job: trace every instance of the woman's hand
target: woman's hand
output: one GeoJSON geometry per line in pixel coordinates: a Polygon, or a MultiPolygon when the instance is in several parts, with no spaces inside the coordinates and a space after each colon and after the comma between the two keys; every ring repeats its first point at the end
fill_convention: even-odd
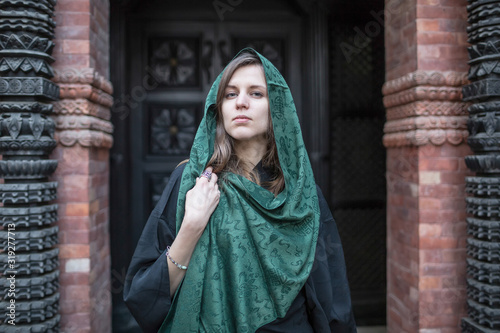
{"type": "Polygon", "coordinates": [[[211,174],[210,180],[207,176],[202,175],[196,179],[196,184],[191,190],[186,193],[185,212],[182,226],[186,225],[189,229],[202,233],[206,226],[210,217],[219,203],[220,193],[217,182],[218,178],[216,174],[212,173],[212,167],[208,167],[205,171],[211,174]]]}
{"type": "MultiPolygon", "coordinates": [[[[186,193],[185,212],[183,221],[180,230],[170,248],[169,255],[178,263],[182,265],[188,266],[195,247],[208,222],[210,217],[219,203],[220,193],[217,183],[218,178],[216,174],[212,174],[212,168],[209,166],[201,176],[196,179],[196,183],[194,187],[186,193]],[[206,174],[211,174],[210,178],[206,174]]],[[[168,264],[170,284],[170,294],[173,296],[185,274],[185,270],[180,269],[170,260],[166,258],[168,264]]]]}

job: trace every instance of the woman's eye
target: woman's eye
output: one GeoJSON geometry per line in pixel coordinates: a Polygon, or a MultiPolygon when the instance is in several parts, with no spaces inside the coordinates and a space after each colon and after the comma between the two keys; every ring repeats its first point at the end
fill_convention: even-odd
{"type": "Polygon", "coordinates": [[[263,97],[264,96],[263,93],[259,92],[254,92],[251,94],[257,97],[263,97]]]}
{"type": "Polygon", "coordinates": [[[229,98],[236,97],[236,93],[231,92],[226,94],[226,98],[229,98]]]}

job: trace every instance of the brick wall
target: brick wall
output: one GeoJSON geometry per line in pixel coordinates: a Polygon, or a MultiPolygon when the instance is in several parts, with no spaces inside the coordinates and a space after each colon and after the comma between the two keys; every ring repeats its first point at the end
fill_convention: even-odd
{"type": "Polygon", "coordinates": [[[468,135],[466,127],[467,117],[466,105],[461,101],[461,88],[466,82],[466,73],[468,66],[466,35],[467,0],[417,0],[400,2],[386,0],[386,82],[383,89],[387,120],[385,127],[384,143],[387,148],[388,224],[388,331],[392,332],[460,333],[460,318],[465,315],[465,242],[466,238],[465,209],[465,177],[468,173],[463,157],[471,153],[466,141],[468,135]],[[391,15],[390,6],[393,10],[398,15],[391,15]]]}
{"type": "Polygon", "coordinates": [[[439,147],[435,146],[427,146],[419,148],[419,184],[418,188],[419,202],[418,235],[419,272],[418,289],[420,328],[433,329],[438,328],[436,332],[460,332],[460,322],[465,313],[466,283],[465,279],[466,273],[466,227],[465,186],[464,182],[465,176],[469,174],[464,162],[463,156],[470,154],[469,146],[465,145],[455,146],[448,144],[439,147]]]}
{"type": "Polygon", "coordinates": [[[412,72],[418,69],[423,70],[459,71],[464,73],[468,70],[467,51],[465,47],[467,38],[466,30],[467,22],[467,13],[465,7],[468,1],[462,0],[410,0],[406,1],[392,0],[387,0],[384,11],[386,28],[385,39],[386,52],[386,80],[393,80],[404,74],[412,72]]]}
{"type": "Polygon", "coordinates": [[[61,302],[61,329],[66,332],[111,332],[110,262],[108,221],[109,193],[108,180],[108,150],[94,147],[88,148],[77,145],[73,147],[58,146],[52,157],[59,159],[59,165],[55,178],[59,183],[59,197],[57,201],[59,205],[60,251],[61,276],[60,280],[61,302]]]}
{"type": "Polygon", "coordinates": [[[109,76],[109,1],[105,0],[58,0],[55,13],[57,25],[56,34],[56,46],[52,55],[56,58],[56,67],[66,66],[84,68],[95,68],[98,73],[108,79],[109,76]]]}
{"type": "Polygon", "coordinates": [[[470,153],[468,147],[446,144],[440,147],[435,146],[394,148],[388,151],[387,177],[388,187],[388,273],[388,326],[390,332],[430,332],[434,333],[459,332],[460,319],[465,313],[465,242],[466,236],[464,190],[464,178],[467,172],[462,156],[470,153]]]}
{"type": "Polygon", "coordinates": [[[90,68],[91,67],[95,68],[97,72],[104,76],[108,80],[110,68],[109,63],[109,0],[91,0],[90,3],[90,12],[91,16],[90,25],[90,53],[92,61],[90,68]]]}
{"type": "Polygon", "coordinates": [[[59,160],[59,166],[54,176],[58,183],[60,257],[61,265],[60,289],[61,332],[111,332],[110,256],[109,243],[109,150],[112,144],[112,126],[110,122],[110,108],[112,104],[112,88],[109,80],[109,32],[108,25],[109,1],[93,0],[58,0],[56,11],[56,32],[54,56],[55,81],[61,86],[61,100],[54,104],[57,146],[52,157],[59,160]]]}
{"type": "Polygon", "coordinates": [[[468,72],[467,37],[466,29],[467,21],[466,0],[418,0],[416,7],[416,24],[417,64],[417,68],[421,70],[430,70],[468,72]]]}
{"type": "Polygon", "coordinates": [[[418,149],[414,147],[401,147],[388,150],[387,161],[387,245],[388,249],[387,256],[387,283],[388,287],[387,304],[388,327],[390,332],[418,332],[418,304],[416,300],[418,287],[418,226],[415,222],[418,218],[418,149]]]}
{"type": "Polygon", "coordinates": [[[385,22],[386,72],[386,80],[392,80],[398,78],[403,73],[409,73],[417,70],[417,60],[415,56],[416,52],[416,4],[417,0],[407,0],[403,1],[395,0],[386,0],[384,12],[385,22]]]}

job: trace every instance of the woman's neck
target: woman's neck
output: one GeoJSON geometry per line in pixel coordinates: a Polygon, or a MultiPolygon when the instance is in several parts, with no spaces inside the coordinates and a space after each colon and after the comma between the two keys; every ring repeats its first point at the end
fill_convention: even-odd
{"type": "Polygon", "coordinates": [[[255,167],[263,158],[266,151],[266,145],[257,145],[242,141],[239,141],[234,143],[234,151],[236,155],[239,159],[252,164],[252,167],[255,167]]]}

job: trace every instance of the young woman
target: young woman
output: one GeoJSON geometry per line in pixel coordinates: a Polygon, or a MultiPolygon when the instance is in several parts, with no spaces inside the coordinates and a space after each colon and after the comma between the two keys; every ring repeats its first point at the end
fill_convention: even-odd
{"type": "Polygon", "coordinates": [[[205,112],[192,147],[189,162],[176,168],[158,204],[148,220],[130,265],[124,291],[125,302],[142,328],[146,332],[356,332],[345,268],[343,253],[336,226],[323,195],[315,184],[291,94],[282,76],[270,62],[252,49],[243,49],[229,64],[214,83],[206,101],[205,112]]]}

